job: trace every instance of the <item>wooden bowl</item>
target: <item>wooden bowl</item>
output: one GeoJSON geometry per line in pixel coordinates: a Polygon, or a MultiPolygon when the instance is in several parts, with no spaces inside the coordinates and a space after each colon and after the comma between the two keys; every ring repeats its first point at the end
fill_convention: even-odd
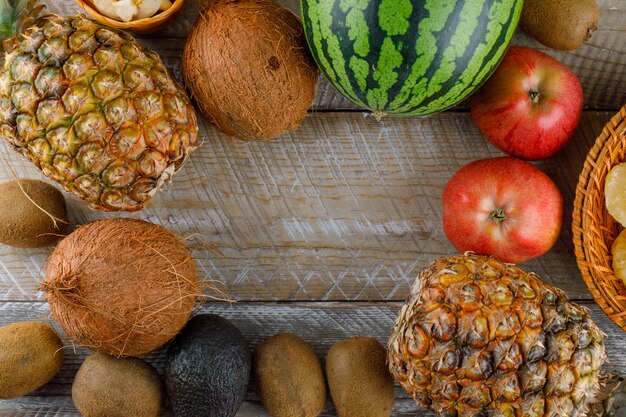
{"type": "Polygon", "coordinates": [[[112,19],[100,13],[92,4],[89,0],[76,0],[79,5],[93,18],[97,21],[107,26],[123,30],[130,31],[141,34],[146,34],[154,32],[160,29],[167,24],[167,22],[182,10],[185,0],[173,0],[172,5],[167,10],[159,12],[155,15],[151,17],[127,22],[112,19]]]}
{"type": "Polygon", "coordinates": [[[626,330],[626,284],[619,278],[613,273],[611,248],[614,241],[623,228],[608,212],[605,206],[604,188],[606,175],[616,165],[626,161],[626,104],[607,124],[588,154],[579,178],[574,204],[572,228],[576,259],[583,278],[594,299],[608,316],[623,329],[626,330]]]}

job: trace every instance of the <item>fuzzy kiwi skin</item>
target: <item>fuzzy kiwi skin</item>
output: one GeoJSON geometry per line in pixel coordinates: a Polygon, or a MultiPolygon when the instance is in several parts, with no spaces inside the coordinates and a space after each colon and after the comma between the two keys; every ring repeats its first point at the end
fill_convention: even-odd
{"type": "Polygon", "coordinates": [[[59,337],[49,325],[39,322],[20,322],[0,327],[0,399],[10,399],[25,395],[44,385],[54,377],[61,367],[63,358],[62,343],[59,337]]]}
{"type": "Polygon", "coordinates": [[[117,358],[100,353],[95,353],[86,358],[76,375],[72,388],[72,399],[79,412],[86,417],[159,417],[164,401],[164,390],[162,382],[157,372],[152,366],[140,359],[131,357],[123,358],[117,358]]]}
{"type": "Polygon", "coordinates": [[[370,337],[354,337],[337,343],[330,348],[326,360],[326,372],[331,396],[339,417],[389,417],[392,413],[394,402],[394,382],[386,364],[386,351],[377,340],[370,337]]]}
{"type": "Polygon", "coordinates": [[[25,248],[44,247],[55,243],[61,235],[65,234],[67,223],[67,214],[65,200],[62,193],[52,185],[38,180],[18,180],[0,184],[0,242],[11,246],[25,248]],[[57,229],[51,217],[30,201],[24,193],[28,195],[34,202],[57,219],[57,229]]]}
{"type": "Polygon", "coordinates": [[[540,42],[551,48],[559,50],[573,50],[583,45],[592,35],[596,31],[600,17],[600,10],[595,0],[525,0],[520,21],[523,29],[540,42]]]}
{"type": "Polygon", "coordinates": [[[165,383],[168,396],[171,401],[174,415],[180,417],[206,416],[211,417],[234,417],[240,407],[246,393],[251,371],[251,356],[245,339],[239,330],[229,321],[217,315],[204,314],[193,317],[169,346],[165,362],[165,383]]]}
{"type": "Polygon", "coordinates": [[[265,339],[256,349],[254,371],[262,403],[272,417],[315,417],[321,413],[326,403],[326,387],[322,367],[318,357],[312,347],[299,337],[290,333],[283,333],[265,339]]]}

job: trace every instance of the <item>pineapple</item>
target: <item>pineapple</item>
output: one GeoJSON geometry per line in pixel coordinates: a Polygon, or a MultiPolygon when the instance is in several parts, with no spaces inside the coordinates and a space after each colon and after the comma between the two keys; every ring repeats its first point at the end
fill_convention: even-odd
{"type": "Polygon", "coordinates": [[[592,403],[598,402],[602,387],[600,369],[606,359],[602,333],[593,322],[587,310],[569,301],[563,292],[540,281],[535,275],[526,273],[512,265],[504,264],[493,258],[468,254],[464,256],[440,259],[421,272],[413,287],[408,300],[401,310],[388,346],[388,360],[391,373],[421,407],[432,409],[443,417],[587,417],[592,403]]]}
{"type": "Polygon", "coordinates": [[[14,3],[10,0],[0,4],[0,22],[10,38],[4,41],[5,51],[3,70],[0,74],[0,135],[18,151],[37,165],[46,176],[58,182],[69,192],[90,203],[93,208],[105,211],[139,211],[161,185],[177,171],[191,152],[197,147],[197,124],[195,111],[183,89],[172,77],[156,53],[148,50],[124,33],[104,26],[83,16],[60,17],[56,15],[36,16],[41,9],[33,0],[14,3]],[[7,24],[7,16],[18,16],[15,22],[7,24]]]}

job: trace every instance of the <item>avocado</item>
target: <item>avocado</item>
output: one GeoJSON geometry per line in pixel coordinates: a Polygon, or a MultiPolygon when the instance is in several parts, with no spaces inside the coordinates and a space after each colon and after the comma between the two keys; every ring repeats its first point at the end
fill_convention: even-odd
{"type": "Polygon", "coordinates": [[[165,380],[166,390],[171,402],[174,415],[180,417],[204,416],[211,417],[234,417],[242,402],[247,389],[251,371],[251,355],[243,335],[231,322],[217,315],[204,314],[193,317],[169,346],[165,362],[165,380]]]}
{"type": "Polygon", "coordinates": [[[600,17],[600,10],[595,0],[525,0],[520,21],[522,28],[537,40],[550,48],[561,50],[573,50],[583,45],[597,29],[600,17]]]}

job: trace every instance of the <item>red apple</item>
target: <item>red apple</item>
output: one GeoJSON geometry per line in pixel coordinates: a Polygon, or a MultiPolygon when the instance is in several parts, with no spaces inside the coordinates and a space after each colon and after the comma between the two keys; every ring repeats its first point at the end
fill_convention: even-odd
{"type": "Polygon", "coordinates": [[[520,263],[543,254],[549,250],[557,240],[562,226],[563,200],[560,191],[552,180],[543,172],[526,161],[510,157],[500,157],[475,161],[463,167],[448,181],[443,194],[443,224],[445,233],[452,244],[461,252],[470,251],[486,255],[493,255],[505,262],[520,263]]]}
{"type": "Polygon", "coordinates": [[[495,73],[471,98],[471,113],[473,120],[489,141],[508,154],[531,160],[542,159],[553,155],[563,148],[574,132],[578,124],[583,106],[583,93],[581,85],[576,75],[560,62],[548,55],[530,48],[513,46],[509,50],[495,73]]]}

